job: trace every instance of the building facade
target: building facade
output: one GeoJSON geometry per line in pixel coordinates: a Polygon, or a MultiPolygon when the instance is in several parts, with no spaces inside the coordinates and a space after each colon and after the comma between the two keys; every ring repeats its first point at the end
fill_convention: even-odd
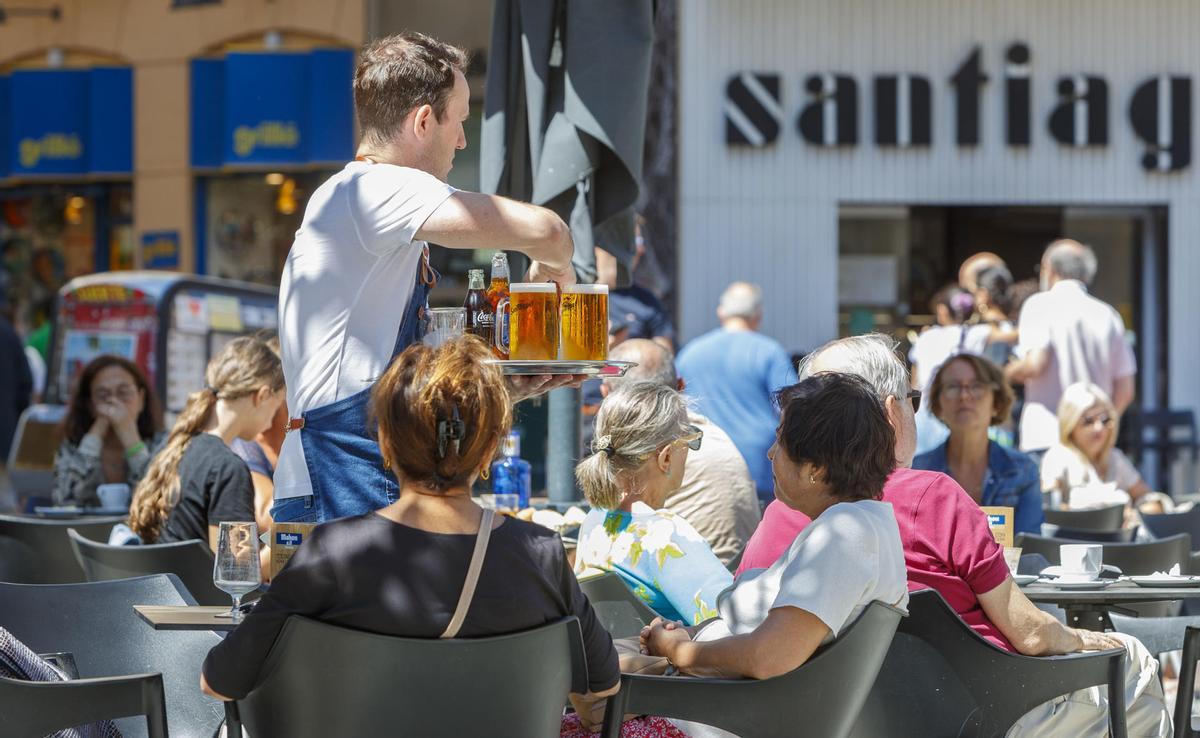
{"type": "Polygon", "coordinates": [[[680,6],[679,317],[684,339],[715,326],[715,298],[733,278],[761,283],[766,297],[764,330],[798,353],[850,332],[884,329],[902,338],[930,320],[928,300],[942,285],[955,281],[960,262],[982,249],[1004,256],[1016,280],[1034,278],[1042,249],[1054,237],[1074,237],[1095,247],[1101,267],[1092,291],[1120,310],[1137,347],[1139,400],[1148,407],[1200,407],[1200,386],[1193,380],[1200,353],[1189,318],[1200,309],[1200,216],[1193,86],[1200,77],[1200,47],[1195,42],[1200,6],[1187,0],[1064,0],[1050,4],[1027,0],[907,0],[903,2],[792,0],[748,3],[697,0],[680,6]]]}

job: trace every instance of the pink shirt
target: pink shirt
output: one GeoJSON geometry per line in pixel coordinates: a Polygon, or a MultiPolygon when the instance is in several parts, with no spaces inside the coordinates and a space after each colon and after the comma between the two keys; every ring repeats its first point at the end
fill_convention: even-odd
{"type": "MultiPolygon", "coordinates": [[[[1001,548],[996,542],[989,527],[986,514],[952,478],[940,473],[902,468],[892,473],[884,487],[883,501],[893,505],[903,547],[910,591],[931,588],[937,590],[968,625],[993,644],[1012,652],[1017,651],[986,616],[978,603],[978,595],[998,587],[1010,575],[1001,548]]],[[[751,569],[768,567],[786,551],[797,534],[811,522],[809,518],[776,500],[767,507],[762,521],[747,545],[738,573],[751,569]]]]}
{"type": "Polygon", "coordinates": [[[1025,381],[1025,403],[1020,422],[1020,450],[1037,450],[1049,448],[1059,441],[1057,410],[1064,388],[1078,382],[1093,382],[1112,398],[1115,380],[1136,374],[1136,362],[1133,352],[1125,338],[1125,327],[1121,317],[1113,307],[1089,295],[1083,283],[1075,280],[1065,280],[1055,284],[1050,290],[1030,296],[1022,308],[1019,326],[1020,342],[1017,350],[1021,356],[1039,348],[1049,351],[1049,364],[1040,375],[1025,381]]]}

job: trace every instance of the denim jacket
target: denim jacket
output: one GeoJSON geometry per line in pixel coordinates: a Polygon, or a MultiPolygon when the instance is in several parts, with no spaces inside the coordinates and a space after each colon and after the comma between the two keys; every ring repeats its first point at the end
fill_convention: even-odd
{"type": "MultiPolygon", "coordinates": [[[[1035,462],[1026,455],[1014,449],[1007,449],[992,440],[988,442],[988,468],[985,475],[981,506],[1008,506],[1014,508],[1014,533],[1029,533],[1040,534],[1044,520],[1039,470],[1035,462]]],[[[914,458],[912,468],[950,474],[946,458],[948,442],[914,458]]]]}

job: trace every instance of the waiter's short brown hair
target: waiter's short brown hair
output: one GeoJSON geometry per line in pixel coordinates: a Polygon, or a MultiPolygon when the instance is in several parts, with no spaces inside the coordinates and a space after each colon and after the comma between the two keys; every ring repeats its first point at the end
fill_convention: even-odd
{"type": "Polygon", "coordinates": [[[372,412],[378,424],[378,444],[385,463],[403,480],[440,492],[470,483],[490,462],[502,439],[507,435],[511,425],[511,399],[500,368],[486,362],[494,357],[489,347],[475,336],[461,336],[435,349],[423,344],[413,344],[397,357],[372,390],[372,412]]]}
{"type": "Polygon", "coordinates": [[[383,143],[392,137],[410,111],[422,105],[429,104],[440,122],[444,117],[448,100],[454,85],[456,71],[465,73],[468,57],[465,51],[420,33],[406,32],[376,40],[366,45],[360,53],[353,84],[355,108],[362,137],[383,143]]]}

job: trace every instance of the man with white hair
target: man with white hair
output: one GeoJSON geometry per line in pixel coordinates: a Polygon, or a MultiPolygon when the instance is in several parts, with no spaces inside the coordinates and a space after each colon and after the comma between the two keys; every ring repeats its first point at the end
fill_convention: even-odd
{"type": "MultiPolygon", "coordinates": [[[[873,334],[832,341],[806,357],[799,367],[800,378],[831,370],[860,376],[874,388],[895,431],[897,468],[885,483],[882,500],[893,506],[904,551],[909,591],[934,588],[971,628],[994,645],[1014,653],[1037,656],[1116,648],[1127,649],[1125,695],[1129,735],[1164,737],[1171,734],[1171,722],[1157,675],[1158,661],[1132,636],[1070,628],[1036,607],[1017,587],[981,508],[950,476],[936,472],[909,469],[916,445],[915,402],[920,396],[910,390],[907,373],[895,350],[895,342],[885,335],[873,334]]],[[[1044,703],[1021,718],[1008,734],[1022,736],[1107,735],[1108,707],[1106,689],[1093,686],[1044,703]]],[[[738,572],[771,566],[811,520],[777,501],[767,507],[763,520],[748,544],[738,572]]]]}
{"type": "Polygon", "coordinates": [[[762,319],[762,301],[760,287],[746,282],[733,282],[722,294],[717,313],[722,326],[689,342],[680,352],[676,362],[680,374],[688,379],[685,394],[695,399],[697,411],[706,416],[730,436],[749,468],[761,501],[773,500],[774,483],[766,454],[774,439],[780,413],[773,400],[776,391],[797,381],[796,373],[787,353],[778,342],[758,332],[762,319]]]}
{"type": "Polygon", "coordinates": [[[1089,295],[1087,287],[1097,272],[1097,261],[1092,249],[1076,241],[1063,239],[1051,243],[1044,253],[1039,271],[1043,292],[1029,297],[1022,309],[1019,324],[1019,344],[1015,352],[1021,358],[1010,363],[1004,371],[1008,380],[1025,386],[1025,402],[1020,421],[1020,450],[1028,452],[1043,452],[1058,442],[1057,408],[1064,389],[1077,382],[1091,382],[1105,391],[1120,414],[1133,401],[1136,360],[1126,338],[1122,318],[1111,306],[1089,295]]]}
{"type": "MultiPolygon", "coordinates": [[[[761,515],[754,484],[746,464],[733,442],[725,432],[706,417],[690,409],[689,422],[703,431],[700,449],[689,452],[681,487],[665,501],[665,508],[687,520],[708,543],[719,559],[727,565],[740,554],[759,522],[761,515]]],[[[630,369],[623,378],[611,377],[604,380],[601,390],[604,397],[621,384],[631,381],[651,381],[683,392],[686,382],[677,376],[671,352],[654,340],[632,339],[615,346],[609,353],[610,359],[634,362],[638,365],[630,369]]]]}

